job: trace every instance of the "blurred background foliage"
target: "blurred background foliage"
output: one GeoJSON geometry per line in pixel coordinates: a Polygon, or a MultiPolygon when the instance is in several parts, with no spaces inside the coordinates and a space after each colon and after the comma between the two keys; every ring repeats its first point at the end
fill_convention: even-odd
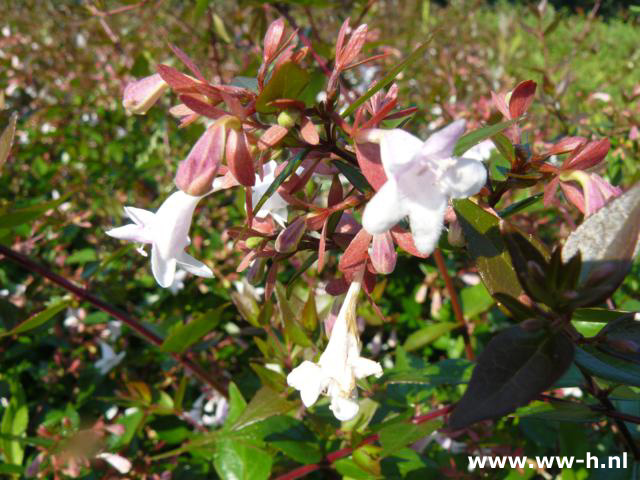
{"type": "MultiPolygon", "coordinates": [[[[10,409],[7,399],[18,398],[28,412],[25,429],[28,441],[14,441],[4,428],[3,448],[17,451],[0,471],[19,477],[29,467],[44,478],[52,477],[53,450],[89,428],[105,450],[120,453],[134,463],[132,478],[266,478],[302,463],[314,463],[336,448],[357,444],[390,409],[406,417],[458,400],[468,373],[460,331],[446,326],[455,322],[443,283],[431,258],[420,263],[401,256],[396,272],[373,293],[386,319],[384,323],[366,302],[358,312],[369,325],[362,343],[388,370],[442,368],[443,384],[396,383],[384,377],[363,404],[363,415],[336,435],[337,424],[324,406],[301,422],[290,413],[292,402],[283,398],[262,400],[276,406],[266,421],[249,420],[239,444],[233,442],[240,413],[264,384],[283,392],[288,364],[274,351],[277,347],[256,318],[262,306],[259,294],[235,269],[240,259],[224,230],[244,219],[242,192],[217,193],[201,204],[191,235],[195,256],[206,260],[216,273],[216,279],[185,278],[183,289],[159,290],[144,258],[104,234],[105,230],[122,222],[122,205],[156,208],[173,187],[174,170],[203,129],[199,124],[180,130],[166,111],[172,100],[167,96],[144,117],[125,116],[120,94],[128,81],[152,73],[157,62],[178,65],[166,42],[180,46],[215,82],[228,83],[236,76],[256,76],[266,25],[281,14],[298,26],[322,58],[331,59],[336,33],[345,18],[368,23],[372,34],[366,48],[378,48],[390,53],[382,62],[347,73],[351,94],[361,93],[432,32],[436,32],[427,52],[397,78],[402,103],[420,108],[406,128],[424,134],[462,116],[475,128],[500,119],[491,105],[490,90],[506,92],[523,79],[534,79],[542,87],[524,128],[530,144],[548,142],[565,135],[611,138],[606,175],[615,184],[626,187],[640,180],[638,159],[640,116],[640,10],[607,0],[597,12],[590,1],[552,2],[545,6],[525,2],[429,1],[198,1],[96,2],[25,0],[0,4],[0,126],[4,127],[13,111],[19,113],[15,147],[0,173],[0,212],[60,200],[31,222],[0,226],[0,240],[124,310],[164,337],[202,317],[209,327],[195,338],[189,355],[222,382],[232,381],[230,412],[219,431],[214,408],[224,403],[162,350],[149,345],[107,315],[75,299],[39,327],[24,335],[0,338],[0,412],[10,409]],[[98,420],[125,427],[112,434],[95,427],[98,420]],[[238,461],[252,466],[236,472],[238,461]],[[106,359],[112,359],[114,369],[104,368],[106,359]],[[45,451],[51,461],[37,461],[45,451]]],[[[364,449],[333,464],[337,473],[352,478],[425,478],[426,474],[468,475],[466,452],[484,448],[494,452],[577,456],[589,451],[607,455],[620,452],[606,420],[590,424],[553,421],[534,415],[482,427],[460,452],[435,436],[419,448],[405,448],[438,426],[432,423],[380,462],[372,460],[379,452],[364,449]]],[[[0,265],[0,326],[6,331],[42,309],[68,298],[63,290],[3,259],[0,265]]],[[[478,352],[494,332],[511,321],[497,308],[468,262],[457,260],[444,249],[450,271],[461,294],[465,316],[474,325],[473,342],[478,352]]],[[[567,207],[559,213],[536,203],[516,218],[516,223],[551,243],[567,235],[579,216],[567,207]]],[[[310,294],[308,285],[328,281],[338,259],[332,258],[322,277],[308,270],[303,280],[292,284],[291,309],[299,312],[310,294]]],[[[115,471],[99,461],[72,469],[61,456],[56,477],[109,478],[115,471]]],[[[639,265],[613,299],[620,309],[640,310],[639,265]]],[[[617,399],[623,412],[640,414],[640,391],[629,386],[617,399]]],[[[625,478],[625,472],[583,471],[563,472],[563,478],[625,478]]],[[[318,339],[318,323],[328,312],[329,298],[320,295],[308,334],[318,339]]],[[[302,261],[296,257],[279,279],[286,284],[302,261]]],[[[515,478],[520,473],[503,470],[488,478],[515,478]]],[[[579,382],[568,375],[559,387],[575,387],[579,382]]],[[[326,470],[311,474],[309,478],[330,478],[326,470]]],[[[636,425],[630,425],[637,442],[640,436],[636,425]]]]}

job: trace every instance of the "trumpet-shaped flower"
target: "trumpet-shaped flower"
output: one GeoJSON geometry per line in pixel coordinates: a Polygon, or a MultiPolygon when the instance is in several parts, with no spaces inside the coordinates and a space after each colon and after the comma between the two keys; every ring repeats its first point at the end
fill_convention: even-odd
{"type": "Polygon", "coordinates": [[[331,399],[330,408],[337,419],[347,421],[354,417],[358,411],[356,380],[371,375],[381,376],[382,369],[379,363],[360,356],[360,350],[359,339],[356,331],[355,314],[356,300],[361,287],[360,281],[356,281],[351,284],[332,329],[329,341],[318,362],[304,361],[288,375],[287,380],[288,384],[300,391],[302,400],[305,406],[309,407],[315,403],[321,393],[326,393],[331,399]]]}
{"type": "Polygon", "coordinates": [[[201,197],[191,196],[179,190],[170,195],[160,207],[156,213],[133,207],[125,207],[125,213],[135,223],[112,229],[106,232],[110,236],[120,239],[146,244],[151,244],[151,261],[153,274],[159,285],[165,288],[171,286],[174,280],[177,266],[195,275],[209,278],[213,276],[212,272],[206,265],[188,254],[183,250],[191,243],[188,235],[194,210],[201,197]]]}
{"type": "Polygon", "coordinates": [[[448,201],[453,198],[464,198],[478,193],[486,181],[486,169],[479,160],[452,156],[454,146],[465,130],[465,120],[458,120],[430,136],[425,142],[400,129],[386,130],[374,129],[361,131],[358,141],[380,143],[381,161],[388,179],[366,205],[363,216],[363,227],[372,234],[380,234],[389,230],[404,217],[408,216],[415,245],[420,253],[429,254],[435,249],[443,227],[445,211],[448,201]]]}

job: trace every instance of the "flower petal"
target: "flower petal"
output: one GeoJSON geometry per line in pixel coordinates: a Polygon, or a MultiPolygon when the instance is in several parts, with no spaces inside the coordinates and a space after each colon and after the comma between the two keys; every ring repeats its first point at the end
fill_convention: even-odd
{"type": "Polygon", "coordinates": [[[174,279],[177,261],[174,257],[165,258],[162,256],[156,244],[154,242],[151,252],[151,258],[152,270],[154,277],[159,285],[164,288],[168,288],[172,284],[174,279]]]}
{"type": "Polygon", "coordinates": [[[460,137],[464,134],[466,127],[466,121],[462,119],[454,122],[434,133],[424,142],[420,152],[421,156],[429,157],[434,159],[451,157],[455,146],[460,137]]]}
{"type": "Polygon", "coordinates": [[[390,178],[369,201],[364,210],[362,223],[365,230],[372,234],[377,234],[386,232],[407,214],[405,207],[400,200],[400,194],[397,183],[393,178],[390,178]]]}
{"type": "Polygon", "coordinates": [[[484,185],[486,181],[486,170],[483,164],[477,160],[466,158],[459,158],[456,163],[445,171],[440,180],[443,192],[450,198],[465,198],[476,194],[484,185]]]}
{"type": "Polygon", "coordinates": [[[315,363],[308,361],[304,361],[297,367],[291,371],[287,377],[287,381],[288,385],[293,387],[300,391],[303,404],[308,408],[313,405],[324,388],[322,372],[321,368],[315,363]]]}
{"type": "Polygon", "coordinates": [[[336,418],[341,421],[346,421],[350,420],[355,417],[358,412],[359,408],[359,404],[355,401],[350,399],[339,396],[334,396],[331,401],[330,408],[336,418]]]}
{"type": "Polygon", "coordinates": [[[153,221],[155,217],[155,213],[147,210],[129,206],[125,206],[124,209],[126,215],[136,224],[141,226],[145,226],[150,225],[153,221]]]}
{"type": "Polygon", "coordinates": [[[415,245],[419,252],[426,255],[432,253],[436,247],[443,227],[444,217],[446,206],[446,200],[444,196],[440,195],[434,195],[432,192],[432,198],[430,202],[418,203],[412,202],[409,213],[409,218],[411,230],[415,245]]]}
{"type": "Polygon", "coordinates": [[[369,359],[361,357],[357,357],[352,365],[354,376],[359,379],[372,375],[379,377],[382,375],[382,368],[379,363],[369,359]]]}
{"type": "Polygon", "coordinates": [[[129,224],[124,226],[108,230],[105,233],[110,236],[118,239],[141,243],[151,243],[152,239],[151,239],[149,230],[141,226],[133,224],[129,224]]]}
{"type": "Polygon", "coordinates": [[[160,207],[155,216],[153,227],[154,247],[156,245],[163,258],[167,259],[172,257],[176,258],[180,253],[188,244],[188,232],[191,225],[193,213],[197,204],[202,197],[192,196],[178,190],[169,196],[160,207]]]}
{"type": "Polygon", "coordinates": [[[196,259],[187,253],[183,251],[178,255],[177,260],[178,264],[181,268],[194,275],[207,278],[213,278],[213,273],[210,268],[200,261],[196,259]]]}
{"type": "Polygon", "coordinates": [[[381,160],[385,171],[388,177],[403,170],[423,148],[423,143],[420,139],[409,133],[401,129],[395,129],[387,131],[383,131],[384,133],[380,135],[380,150],[381,160]]]}

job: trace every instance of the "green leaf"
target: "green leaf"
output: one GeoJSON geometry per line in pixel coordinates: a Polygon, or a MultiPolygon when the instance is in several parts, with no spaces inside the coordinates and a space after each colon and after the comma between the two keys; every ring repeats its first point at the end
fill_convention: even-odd
{"type": "Polygon", "coordinates": [[[0,338],[11,335],[20,334],[36,328],[44,324],[61,311],[67,308],[72,303],[72,299],[64,299],[66,300],[61,300],[32,316],[18,325],[8,332],[0,333],[0,338]]]}
{"type": "Polygon", "coordinates": [[[315,436],[302,421],[293,418],[288,416],[277,416],[271,418],[272,422],[268,425],[268,431],[265,433],[264,440],[267,444],[276,448],[294,460],[303,464],[315,463],[322,460],[322,452],[315,436]]]}
{"type": "Polygon", "coordinates": [[[384,384],[396,384],[400,383],[417,384],[424,384],[433,386],[446,385],[455,385],[468,382],[471,375],[473,364],[467,360],[463,359],[446,359],[421,369],[402,367],[398,367],[385,371],[384,374],[378,382],[384,384]]]}
{"type": "Polygon", "coordinates": [[[237,420],[245,409],[247,405],[247,403],[242,394],[238,388],[232,381],[229,385],[229,413],[225,423],[227,425],[233,425],[237,420]]]}
{"type": "Polygon", "coordinates": [[[23,442],[17,440],[12,437],[23,437],[27,429],[29,414],[25,396],[23,389],[17,379],[12,378],[8,378],[10,390],[10,398],[9,403],[4,411],[0,425],[0,432],[3,436],[0,440],[1,449],[4,460],[9,464],[18,465],[22,465],[24,457],[24,447],[23,442]]]}
{"type": "Polygon", "coordinates": [[[274,180],[265,192],[253,209],[254,212],[258,212],[263,205],[287,178],[296,170],[310,150],[310,149],[305,148],[296,155],[296,156],[289,160],[286,166],[274,180]]]}
{"type": "Polygon", "coordinates": [[[454,200],[454,208],[466,239],[469,253],[475,262],[482,280],[491,294],[498,292],[505,293],[515,298],[519,297],[523,292],[516,275],[509,255],[500,233],[499,225],[500,219],[485,211],[476,204],[467,199],[454,200]]]}
{"type": "Polygon", "coordinates": [[[332,163],[349,181],[352,185],[356,187],[361,193],[366,193],[371,191],[372,189],[368,182],[362,173],[357,169],[353,166],[347,163],[335,159],[332,163]]]}
{"type": "Polygon", "coordinates": [[[113,435],[109,437],[107,443],[109,450],[117,450],[130,444],[139,427],[141,426],[144,418],[144,412],[138,408],[134,408],[136,409],[118,419],[117,423],[124,426],[125,432],[121,435],[113,435]]]}
{"type": "Polygon", "coordinates": [[[633,312],[622,311],[618,310],[610,310],[606,308],[582,308],[574,311],[572,317],[573,321],[591,322],[606,323],[617,319],[626,315],[633,314],[633,312]]]}
{"type": "Polygon", "coordinates": [[[225,27],[224,23],[220,17],[215,13],[212,14],[214,32],[215,32],[216,36],[228,44],[232,41],[225,27]]]}
{"type": "Polygon", "coordinates": [[[454,429],[459,429],[481,420],[500,417],[531,401],[535,396],[551,386],[567,370],[573,359],[573,344],[561,333],[548,333],[543,331],[527,332],[519,326],[513,326],[500,332],[489,342],[479,358],[467,389],[450,417],[450,426],[454,429]]]}
{"type": "Polygon", "coordinates": [[[202,337],[213,330],[220,322],[222,318],[222,313],[229,304],[228,303],[220,306],[197,315],[188,324],[179,323],[173,326],[170,330],[168,335],[163,342],[161,346],[161,351],[175,353],[183,353],[192,345],[199,341],[202,337]]]}
{"type": "Polygon", "coordinates": [[[18,209],[10,209],[8,213],[4,211],[0,212],[0,228],[12,228],[32,221],[39,217],[50,209],[56,208],[67,200],[68,197],[74,192],[70,191],[55,200],[33,205],[18,209]]]}
{"type": "Polygon", "coordinates": [[[576,349],[576,356],[575,360],[578,365],[589,372],[604,379],[623,384],[640,387],[640,363],[629,361],[609,354],[594,346],[585,345],[576,349]]]}
{"type": "Polygon", "coordinates": [[[581,422],[594,422],[600,419],[603,415],[592,410],[586,405],[578,403],[566,402],[546,402],[536,401],[524,407],[520,408],[516,411],[516,416],[523,417],[535,418],[547,421],[581,422]]]}
{"type": "Polygon", "coordinates": [[[405,423],[406,422],[397,423],[393,423],[382,428],[379,432],[379,437],[383,450],[380,456],[386,456],[418,440],[423,438],[442,426],[442,422],[439,418],[421,424],[405,423]]]}
{"type": "Polygon", "coordinates": [[[513,204],[509,206],[498,212],[497,212],[500,218],[506,218],[536,203],[543,197],[543,193],[539,193],[532,196],[528,197],[513,204]]]}
{"type": "Polygon", "coordinates": [[[272,464],[272,460],[271,456],[263,450],[248,442],[235,439],[223,439],[216,442],[216,447],[213,459],[215,469],[220,478],[227,480],[267,480],[270,476],[272,464]]]}
{"type": "Polygon", "coordinates": [[[462,305],[463,312],[465,317],[470,319],[488,310],[495,303],[493,299],[486,288],[481,282],[476,285],[463,288],[460,292],[460,298],[462,305]]]}
{"type": "Polygon", "coordinates": [[[317,261],[318,255],[316,252],[313,252],[307,256],[307,257],[302,263],[296,270],[289,280],[286,287],[286,297],[287,299],[291,297],[291,294],[295,285],[295,281],[302,275],[317,261]]]}
{"type": "Polygon", "coordinates": [[[477,144],[501,132],[516,123],[517,120],[514,119],[487,126],[468,133],[461,137],[454,148],[454,156],[461,156],[468,150],[477,144]]]}
{"type": "Polygon", "coordinates": [[[76,264],[82,264],[93,261],[97,261],[97,254],[93,248],[84,248],[86,249],[77,250],[75,251],[65,259],[65,264],[69,265],[76,264]]]}
{"type": "Polygon", "coordinates": [[[366,92],[351,104],[341,115],[342,117],[346,117],[352,113],[376,93],[380,90],[393,82],[397,75],[401,72],[411,63],[421,57],[433,37],[433,33],[427,40],[422,43],[410,54],[403,60],[394,67],[381,79],[377,82],[366,92]]]}
{"type": "Polygon", "coordinates": [[[257,392],[232,426],[232,430],[238,430],[275,415],[283,414],[295,408],[296,403],[287,401],[283,395],[268,387],[264,386],[257,392]]]}
{"type": "Polygon", "coordinates": [[[305,347],[309,347],[313,345],[313,343],[305,333],[299,323],[298,315],[295,315],[286,297],[286,293],[280,283],[276,283],[275,292],[278,303],[279,310],[281,321],[284,327],[285,336],[291,341],[298,345],[305,347]]]}
{"type": "Polygon", "coordinates": [[[512,143],[507,136],[501,133],[497,133],[497,134],[491,137],[491,139],[494,144],[503,157],[512,165],[515,163],[515,149],[512,143]]]}
{"type": "Polygon", "coordinates": [[[421,348],[436,340],[443,335],[459,326],[458,324],[451,322],[438,322],[418,330],[410,334],[402,347],[408,352],[421,348]]]}
{"type": "MultiPolygon", "coordinates": [[[[640,364],[640,322],[635,318],[635,314],[629,314],[607,324],[600,332],[600,337],[604,340],[600,346],[603,350],[614,355],[640,364]],[[623,348],[624,342],[631,346],[636,348],[623,348]]],[[[592,322],[587,324],[594,325],[592,322]]]]}
{"type": "Polygon", "coordinates": [[[345,480],[370,480],[372,477],[371,473],[356,463],[353,458],[341,458],[332,463],[332,468],[336,470],[345,480]]]}
{"type": "Polygon", "coordinates": [[[17,113],[15,112],[11,114],[8,125],[5,128],[0,138],[0,172],[2,167],[6,161],[13,143],[15,132],[17,120],[17,113]]]}
{"type": "Polygon", "coordinates": [[[318,316],[315,298],[314,290],[310,288],[307,300],[303,308],[302,313],[302,323],[304,327],[308,332],[312,332],[316,329],[318,322],[318,316]]]}
{"type": "MultiPolygon", "coordinates": [[[[288,61],[281,65],[273,74],[256,100],[255,109],[261,114],[274,113],[278,110],[268,103],[280,99],[297,99],[299,94],[303,91],[309,81],[309,73],[293,61],[288,61]]],[[[257,207],[253,210],[258,211],[257,207]]]]}

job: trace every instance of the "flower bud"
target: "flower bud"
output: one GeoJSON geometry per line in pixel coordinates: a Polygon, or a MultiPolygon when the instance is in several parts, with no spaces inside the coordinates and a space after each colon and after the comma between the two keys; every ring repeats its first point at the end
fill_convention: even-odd
{"type": "Polygon", "coordinates": [[[465,239],[462,228],[459,221],[457,220],[449,224],[448,234],[447,238],[450,245],[456,247],[463,247],[465,244],[465,239]]]}
{"type": "Polygon", "coordinates": [[[241,185],[248,186],[253,186],[255,183],[255,170],[245,131],[241,129],[230,128],[227,138],[226,145],[226,152],[225,156],[229,169],[232,174],[241,185]]]}
{"type": "Polygon", "coordinates": [[[261,283],[264,277],[266,263],[266,259],[258,257],[254,260],[249,267],[247,271],[247,280],[250,284],[255,286],[261,283]]]}
{"type": "Polygon", "coordinates": [[[373,234],[372,246],[370,254],[370,259],[375,270],[381,274],[389,274],[395,269],[397,256],[393,239],[389,231],[379,234],[373,234]]]}
{"type": "Polygon", "coordinates": [[[304,216],[301,216],[296,219],[279,234],[275,242],[275,250],[280,253],[289,253],[295,251],[299,242],[306,230],[306,220],[304,216]]]}
{"type": "Polygon", "coordinates": [[[123,105],[126,111],[131,114],[145,114],[151,106],[153,106],[159,98],[170,86],[164,81],[160,75],[156,74],[149,76],[128,84],[125,88],[123,96],[123,105]]]}
{"type": "Polygon", "coordinates": [[[278,125],[282,127],[288,128],[292,128],[296,124],[300,117],[300,113],[296,111],[284,110],[278,115],[277,120],[278,125]]]}
{"type": "Polygon", "coordinates": [[[211,191],[213,182],[224,154],[226,130],[223,124],[217,123],[210,126],[193,146],[186,159],[180,163],[175,179],[176,186],[186,193],[193,196],[201,196],[205,195],[211,191]]]}

